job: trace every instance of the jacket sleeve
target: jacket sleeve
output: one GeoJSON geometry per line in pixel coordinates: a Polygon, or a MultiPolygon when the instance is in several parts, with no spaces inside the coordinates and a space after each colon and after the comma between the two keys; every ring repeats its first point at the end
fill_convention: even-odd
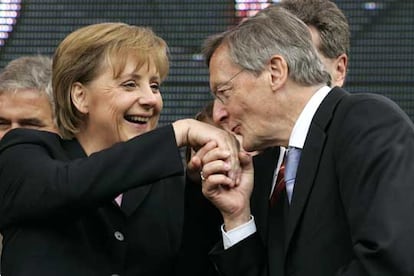
{"type": "Polygon", "coordinates": [[[344,107],[348,110],[344,117],[344,123],[340,125],[337,145],[336,164],[337,174],[340,181],[340,191],[351,232],[354,255],[354,260],[339,271],[337,275],[414,275],[414,263],[412,259],[414,255],[414,240],[411,235],[414,231],[414,222],[412,212],[414,204],[414,129],[412,123],[400,108],[384,99],[374,96],[369,96],[355,101],[351,101],[344,107]]]}
{"type": "Polygon", "coordinates": [[[256,276],[265,275],[266,261],[266,255],[264,246],[257,232],[250,236],[224,251],[222,242],[217,244],[210,253],[210,257],[217,271],[219,271],[219,275],[228,276],[256,276]]]}
{"type": "Polygon", "coordinates": [[[24,129],[18,129],[10,132],[1,140],[0,153],[0,226],[3,227],[16,221],[44,218],[55,215],[66,215],[89,208],[97,207],[105,201],[110,200],[129,189],[148,184],[166,177],[183,174],[183,166],[180,153],[177,147],[172,126],[166,126],[133,138],[126,142],[119,143],[110,148],[93,154],[88,157],[72,160],[64,159],[65,155],[58,136],[46,132],[24,129]]]}

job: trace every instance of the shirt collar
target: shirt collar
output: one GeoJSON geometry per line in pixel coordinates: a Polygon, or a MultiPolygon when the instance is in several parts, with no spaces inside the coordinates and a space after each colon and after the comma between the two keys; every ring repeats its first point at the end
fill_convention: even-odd
{"type": "Polygon", "coordinates": [[[302,149],[313,118],[318,108],[323,100],[327,95],[331,89],[331,87],[325,86],[316,91],[305,106],[297,120],[292,131],[289,141],[289,147],[296,147],[302,149]]]}

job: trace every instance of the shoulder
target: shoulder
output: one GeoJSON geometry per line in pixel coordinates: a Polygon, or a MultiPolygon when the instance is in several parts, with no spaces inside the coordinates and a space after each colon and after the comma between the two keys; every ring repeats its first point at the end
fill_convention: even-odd
{"type": "Polygon", "coordinates": [[[411,125],[412,124],[411,120],[406,113],[398,104],[383,95],[371,93],[349,93],[340,88],[335,88],[331,91],[343,95],[342,99],[338,105],[338,113],[349,119],[352,118],[365,121],[370,119],[377,120],[394,120],[402,122],[405,124],[411,125]]]}
{"type": "Polygon", "coordinates": [[[0,142],[0,152],[2,152],[8,148],[18,145],[23,144],[36,144],[51,147],[60,145],[62,140],[58,134],[50,132],[31,129],[18,128],[10,131],[6,134],[0,142]]]}

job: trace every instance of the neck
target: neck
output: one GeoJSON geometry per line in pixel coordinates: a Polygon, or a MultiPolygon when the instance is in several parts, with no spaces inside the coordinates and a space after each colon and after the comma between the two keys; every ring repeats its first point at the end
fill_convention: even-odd
{"type": "Polygon", "coordinates": [[[283,129],[280,129],[278,135],[279,139],[278,140],[278,145],[287,147],[288,145],[290,136],[293,130],[293,128],[299,117],[304,108],[311,98],[318,90],[324,86],[323,84],[312,86],[302,86],[291,82],[285,87],[289,87],[282,92],[284,93],[282,106],[276,107],[274,109],[280,109],[283,114],[281,114],[281,121],[277,122],[278,124],[283,125],[283,129]]]}
{"type": "Polygon", "coordinates": [[[75,137],[78,141],[87,155],[88,156],[94,153],[110,147],[110,145],[109,141],[102,140],[99,135],[96,135],[96,131],[92,131],[91,129],[83,127],[81,127],[79,132],[75,135],[75,137]]]}

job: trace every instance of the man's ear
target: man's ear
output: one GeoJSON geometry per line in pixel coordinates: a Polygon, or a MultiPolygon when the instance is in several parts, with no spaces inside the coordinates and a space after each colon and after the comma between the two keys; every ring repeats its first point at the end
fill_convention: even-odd
{"type": "Polygon", "coordinates": [[[76,82],[72,84],[71,91],[71,98],[73,103],[79,112],[83,114],[88,114],[89,111],[88,106],[88,99],[85,87],[79,82],[76,82]]]}
{"type": "Polygon", "coordinates": [[[347,71],[348,62],[348,58],[346,54],[341,54],[335,59],[334,64],[334,79],[331,81],[334,83],[338,86],[343,86],[346,77],[347,71]]]}
{"type": "Polygon", "coordinates": [[[281,56],[279,55],[275,55],[273,56],[272,56],[269,63],[269,67],[271,78],[271,84],[273,88],[273,90],[277,90],[285,84],[288,78],[288,72],[289,74],[288,66],[285,59],[281,56]]]}

